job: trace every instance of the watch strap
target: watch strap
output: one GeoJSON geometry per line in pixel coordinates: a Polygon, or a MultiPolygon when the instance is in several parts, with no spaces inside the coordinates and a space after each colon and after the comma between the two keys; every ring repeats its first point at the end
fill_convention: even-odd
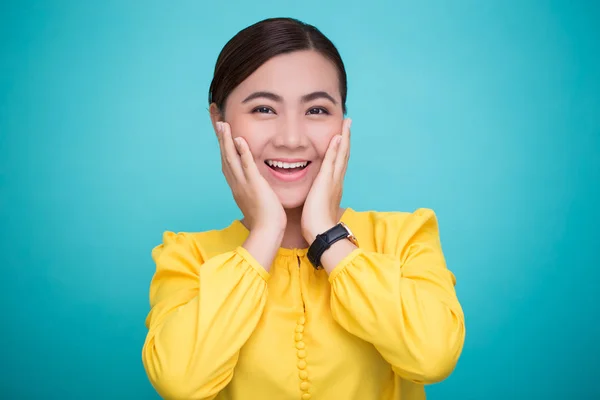
{"type": "Polygon", "coordinates": [[[310,246],[307,253],[307,257],[315,269],[318,269],[322,268],[321,259],[322,254],[327,250],[335,243],[340,240],[347,238],[350,234],[343,224],[340,223],[323,233],[318,235],[310,246]]]}

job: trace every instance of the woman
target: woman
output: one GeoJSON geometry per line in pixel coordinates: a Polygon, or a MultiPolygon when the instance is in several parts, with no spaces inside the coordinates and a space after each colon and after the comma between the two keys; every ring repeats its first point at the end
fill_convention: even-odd
{"type": "Polygon", "coordinates": [[[465,336],[464,317],[454,289],[455,278],[445,265],[434,212],[423,208],[413,213],[361,211],[339,208],[350,143],[350,120],[344,119],[347,86],[344,65],[334,45],[317,29],[293,19],[267,19],[241,31],[225,45],[217,61],[209,96],[211,118],[220,146],[223,172],[244,218],[223,229],[197,233],[165,233],[161,244],[152,251],[157,268],[150,287],[151,310],[145,323],[149,330],[143,350],[143,362],[150,380],[159,394],[168,399],[305,399],[416,400],[425,398],[424,385],[442,380],[452,372],[461,352],[465,336]]]}

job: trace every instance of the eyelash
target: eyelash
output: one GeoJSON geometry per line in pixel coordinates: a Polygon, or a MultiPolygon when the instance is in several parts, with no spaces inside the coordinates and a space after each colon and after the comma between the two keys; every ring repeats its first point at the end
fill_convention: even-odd
{"type": "MultiPolygon", "coordinates": [[[[327,115],[329,114],[328,110],[323,107],[313,107],[307,111],[307,114],[314,115],[319,115],[323,114],[327,115]],[[311,111],[315,111],[314,110],[318,111],[316,113],[312,113],[311,111]]],[[[267,113],[271,112],[275,114],[274,110],[273,110],[269,107],[264,106],[260,106],[252,110],[252,113],[267,113]],[[259,110],[265,110],[268,112],[262,112],[259,110]]]]}
{"type": "Polygon", "coordinates": [[[270,111],[274,113],[274,112],[271,108],[264,106],[259,106],[261,107],[257,107],[251,111],[253,112],[251,113],[260,113],[264,114],[266,112],[260,112],[260,110],[267,110],[266,114],[267,113],[270,111]]]}
{"type": "Polygon", "coordinates": [[[315,115],[324,114],[329,114],[328,110],[322,107],[314,107],[310,109],[309,108],[308,112],[315,110],[320,111],[318,112],[313,114],[312,112],[311,114],[315,115]]]}

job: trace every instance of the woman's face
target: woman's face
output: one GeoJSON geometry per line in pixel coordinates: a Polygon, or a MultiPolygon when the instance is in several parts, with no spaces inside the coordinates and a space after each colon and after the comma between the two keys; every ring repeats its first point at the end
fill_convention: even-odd
{"type": "Polygon", "coordinates": [[[233,138],[242,136],[247,142],[260,172],[270,185],[285,208],[295,208],[303,205],[313,182],[319,170],[330,141],[334,135],[340,134],[344,118],[337,70],[330,61],[315,51],[299,51],[274,57],[264,64],[236,88],[227,99],[225,107],[225,120],[230,124],[233,138]]]}

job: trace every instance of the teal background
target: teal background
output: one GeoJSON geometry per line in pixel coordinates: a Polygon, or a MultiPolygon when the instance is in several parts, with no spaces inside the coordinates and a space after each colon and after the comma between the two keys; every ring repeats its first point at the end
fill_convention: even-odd
{"type": "Polygon", "coordinates": [[[458,280],[457,289],[467,317],[467,341],[456,372],[446,381],[428,388],[429,399],[599,399],[600,388],[595,381],[600,370],[600,297],[599,214],[600,194],[600,3],[557,1],[296,2],[173,2],[112,0],[99,2],[55,1],[3,1],[0,6],[0,255],[1,345],[0,398],[14,399],[155,399],[141,363],[150,280],[155,267],[149,255],[164,230],[191,231],[223,227],[239,215],[220,171],[218,148],[207,115],[207,92],[216,58],[224,43],[240,29],[268,16],[293,16],[316,25],[337,44],[349,71],[349,116],[353,118],[353,148],[343,203],[356,209],[401,210],[430,207],[438,213],[447,261],[458,280]]]}

